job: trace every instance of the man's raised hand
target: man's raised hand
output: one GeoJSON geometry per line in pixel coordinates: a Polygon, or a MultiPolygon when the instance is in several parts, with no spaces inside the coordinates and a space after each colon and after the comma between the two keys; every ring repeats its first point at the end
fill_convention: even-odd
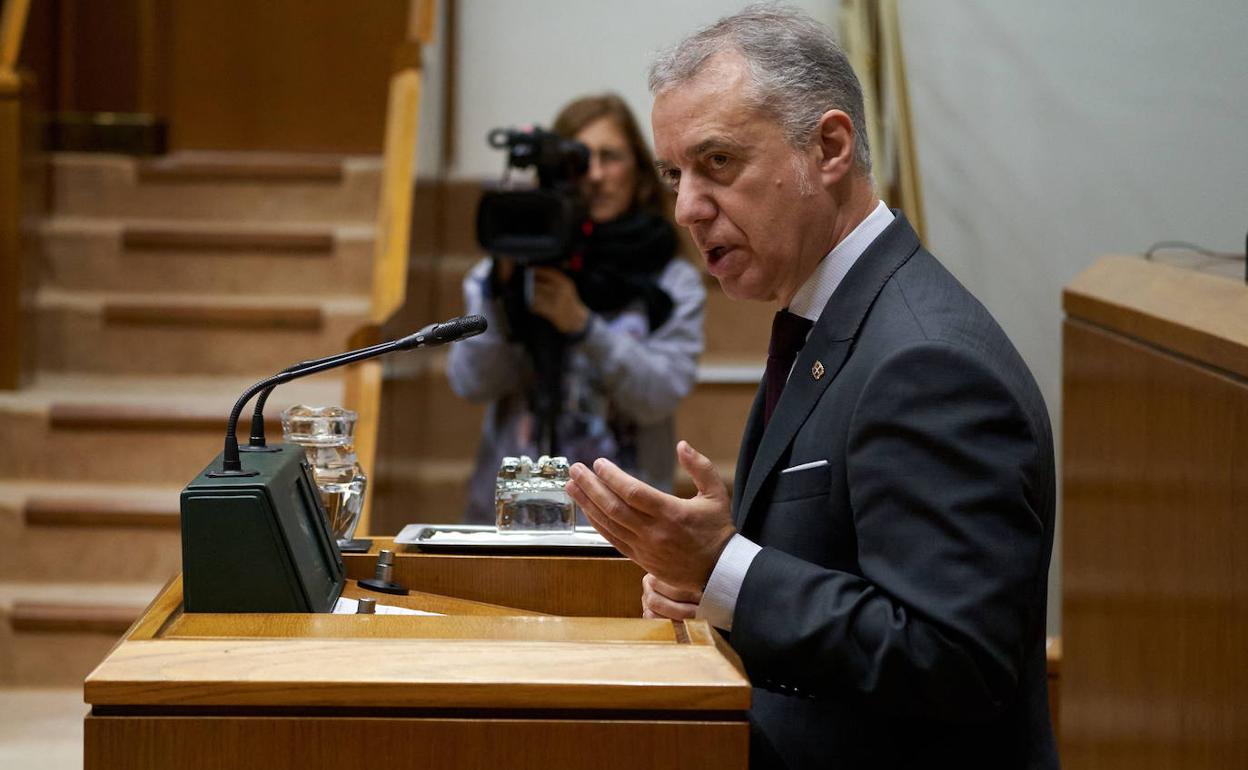
{"type": "Polygon", "coordinates": [[[734,533],[728,491],[711,461],[682,440],[677,447],[678,460],[694,481],[698,494],[688,500],[656,490],[631,476],[606,459],[597,460],[592,471],[581,463],[573,465],[567,490],[599,532],[621,552],[675,592],[696,592],[700,595],[723,549],[734,533]]]}

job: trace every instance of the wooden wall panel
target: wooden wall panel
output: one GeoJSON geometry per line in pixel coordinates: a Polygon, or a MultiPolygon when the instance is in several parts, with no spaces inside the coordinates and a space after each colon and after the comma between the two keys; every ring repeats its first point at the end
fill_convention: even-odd
{"type": "Polygon", "coordinates": [[[159,57],[166,65],[165,78],[157,98],[158,111],[170,120],[170,145],[175,149],[266,150],[362,153],[380,153],[392,56],[405,35],[408,0],[371,0],[365,4],[334,0],[216,0],[161,0],[161,45],[159,57]]]}
{"type": "Polygon", "coordinates": [[[1248,767],[1248,448],[1248,381],[1077,319],[1064,324],[1064,512],[1063,639],[1061,735],[1064,767],[1144,770],[1248,767]]]}
{"type": "Polygon", "coordinates": [[[74,111],[112,111],[133,112],[141,110],[142,54],[144,50],[141,32],[144,28],[141,16],[145,6],[150,6],[149,0],[110,0],[106,4],[90,0],[58,0],[61,11],[60,60],[64,69],[61,73],[60,86],[63,90],[59,109],[74,111]]]}

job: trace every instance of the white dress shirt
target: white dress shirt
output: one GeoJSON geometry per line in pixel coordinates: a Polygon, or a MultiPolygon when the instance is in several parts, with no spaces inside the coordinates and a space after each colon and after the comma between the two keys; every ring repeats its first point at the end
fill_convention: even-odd
{"type": "MultiPolygon", "coordinates": [[[[795,294],[788,308],[790,312],[816,322],[835,290],[860,256],[895,218],[887,206],[881,201],[874,210],[847,236],[829,252],[795,294]]],[[[721,554],[706,586],[695,616],[705,619],[717,628],[731,630],[736,602],[747,571],[761,546],[735,533],[721,554]]]]}

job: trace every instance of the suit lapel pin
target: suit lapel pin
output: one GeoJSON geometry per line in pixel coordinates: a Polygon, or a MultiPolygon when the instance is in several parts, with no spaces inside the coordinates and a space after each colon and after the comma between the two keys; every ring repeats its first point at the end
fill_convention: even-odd
{"type": "Polygon", "coordinates": [[[817,380],[821,379],[825,373],[825,368],[820,361],[816,360],[812,366],[811,373],[814,379],[817,380]]]}

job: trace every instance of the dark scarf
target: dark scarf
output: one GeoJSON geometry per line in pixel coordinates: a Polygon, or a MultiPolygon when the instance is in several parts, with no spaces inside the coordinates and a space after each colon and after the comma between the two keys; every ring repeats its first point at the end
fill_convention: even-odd
{"type": "Polygon", "coordinates": [[[632,211],[608,222],[593,224],[579,266],[576,259],[570,273],[582,301],[591,310],[597,312],[615,312],[637,300],[643,301],[651,331],[657,330],[669,319],[673,310],[673,300],[658,284],[658,276],[676,252],[677,237],[670,223],[660,215],[642,211],[632,211]]]}

